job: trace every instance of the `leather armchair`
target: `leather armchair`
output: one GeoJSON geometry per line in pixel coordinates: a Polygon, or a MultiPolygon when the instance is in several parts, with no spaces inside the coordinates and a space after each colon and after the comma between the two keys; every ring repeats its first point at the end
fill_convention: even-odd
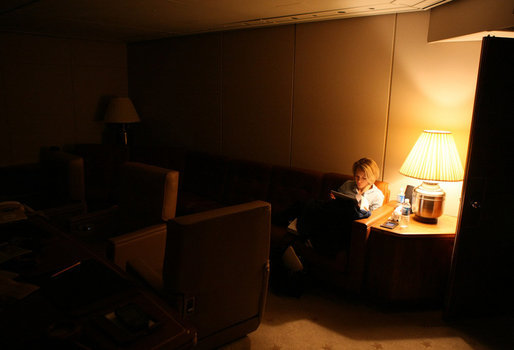
{"type": "Polygon", "coordinates": [[[177,199],[179,175],[177,171],[135,162],[126,162],[121,165],[117,188],[117,205],[104,210],[89,213],[75,217],[70,220],[71,232],[88,243],[97,244],[102,251],[108,238],[130,232],[151,229],[154,225],[161,226],[165,231],[165,221],[175,217],[177,199]]]}
{"type": "Polygon", "coordinates": [[[120,233],[125,233],[140,229],[155,224],[164,222],[175,217],[176,211],[178,189],[179,175],[178,171],[163,168],[136,162],[126,162],[121,167],[119,187],[117,199],[118,200],[120,233]]]}
{"type": "Polygon", "coordinates": [[[58,223],[72,216],[87,212],[84,191],[84,162],[81,157],[67,153],[55,148],[42,148],[39,155],[39,163],[18,165],[0,168],[0,201],[18,201],[29,207],[42,213],[58,223]]]}
{"type": "Polygon", "coordinates": [[[155,226],[147,232],[137,232],[112,238],[109,242],[109,255],[118,266],[136,274],[144,280],[166,300],[175,307],[182,317],[190,321],[198,329],[198,348],[211,349],[243,336],[254,330],[259,326],[263,313],[267,292],[269,273],[270,218],[271,208],[269,203],[261,201],[253,201],[246,203],[174,218],[167,223],[167,232],[160,226],[155,226]]]}
{"type": "Polygon", "coordinates": [[[85,190],[85,197],[90,211],[96,211],[107,208],[116,203],[117,187],[119,180],[121,166],[129,160],[129,155],[128,148],[123,145],[107,144],[77,144],[69,147],[68,152],[79,156],[84,159],[84,177],[86,185],[85,190]]]}
{"type": "Polygon", "coordinates": [[[48,198],[52,197],[54,201],[59,201],[62,203],[76,202],[85,203],[84,163],[81,157],[57,150],[46,149],[42,149],[40,153],[40,161],[43,179],[48,198]]]}

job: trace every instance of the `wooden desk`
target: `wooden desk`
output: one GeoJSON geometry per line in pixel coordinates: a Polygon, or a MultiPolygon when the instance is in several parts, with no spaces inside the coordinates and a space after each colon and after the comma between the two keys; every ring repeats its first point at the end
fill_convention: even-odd
{"type": "Polygon", "coordinates": [[[364,289],[367,295],[378,301],[392,303],[431,304],[442,305],[449,272],[456,228],[456,218],[444,215],[438,219],[438,224],[429,224],[418,222],[411,215],[410,225],[406,228],[385,229],[378,223],[371,227],[368,243],[367,256],[367,269],[364,289]]]}
{"type": "Polygon", "coordinates": [[[0,264],[0,269],[18,273],[17,281],[40,286],[38,290],[20,300],[0,298],[0,349],[48,348],[87,349],[185,349],[193,347],[196,341],[196,331],[176,318],[174,312],[162,301],[133,282],[117,267],[97,256],[79,243],[40,217],[34,216],[27,220],[14,224],[0,225],[0,241],[15,243],[33,252],[0,264]],[[147,329],[129,331],[117,318],[112,321],[112,314],[121,307],[134,304],[137,310],[150,318],[147,329]],[[67,271],[66,267],[74,266],[77,262],[81,263],[67,271]]]}

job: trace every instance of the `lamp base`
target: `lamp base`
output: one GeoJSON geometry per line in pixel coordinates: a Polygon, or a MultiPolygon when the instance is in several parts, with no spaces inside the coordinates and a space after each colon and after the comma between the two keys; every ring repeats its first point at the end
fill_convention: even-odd
{"type": "Polygon", "coordinates": [[[128,146],[129,136],[128,127],[124,124],[110,124],[108,128],[108,130],[106,130],[106,141],[107,143],[111,143],[117,145],[122,145],[126,147],[128,146]]]}
{"type": "Polygon", "coordinates": [[[128,144],[128,134],[125,128],[123,128],[122,133],[122,137],[123,143],[126,147],[128,144]]]}
{"type": "Polygon", "coordinates": [[[413,192],[413,211],[415,215],[414,218],[418,221],[435,224],[437,220],[443,213],[445,197],[445,193],[437,183],[424,181],[421,185],[415,188],[413,192]]]}
{"type": "Polygon", "coordinates": [[[437,224],[438,220],[438,218],[432,218],[422,217],[415,214],[414,217],[413,215],[414,220],[424,223],[433,224],[437,224]]]}

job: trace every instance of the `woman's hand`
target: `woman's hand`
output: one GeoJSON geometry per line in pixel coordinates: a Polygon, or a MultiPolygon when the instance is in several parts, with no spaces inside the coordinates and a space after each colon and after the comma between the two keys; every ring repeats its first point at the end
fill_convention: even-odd
{"type": "Polygon", "coordinates": [[[371,210],[369,208],[369,201],[364,197],[362,197],[360,201],[360,209],[363,210],[367,211],[371,210]]]}

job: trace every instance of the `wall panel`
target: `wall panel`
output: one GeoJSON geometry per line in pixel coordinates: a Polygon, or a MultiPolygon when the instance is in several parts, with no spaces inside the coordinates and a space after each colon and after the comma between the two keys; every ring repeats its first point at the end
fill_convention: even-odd
{"type": "Polygon", "coordinates": [[[101,143],[105,125],[103,121],[106,108],[110,97],[113,96],[128,96],[128,83],[126,67],[92,66],[90,65],[77,67],[73,70],[75,118],[75,143],[101,143]]]}
{"type": "Polygon", "coordinates": [[[74,41],[71,50],[73,69],[73,81],[75,113],[76,143],[101,143],[105,125],[103,121],[106,108],[110,97],[115,96],[128,97],[127,58],[126,45],[86,41],[74,41]]]}
{"type": "Polygon", "coordinates": [[[247,30],[227,32],[223,34],[223,95],[222,104],[223,116],[222,131],[223,143],[222,150],[224,154],[236,157],[285,165],[289,165],[290,155],[290,129],[292,113],[291,104],[294,49],[294,26],[290,25],[254,30],[247,30]]]}
{"type": "Polygon", "coordinates": [[[37,162],[40,148],[44,146],[63,146],[76,143],[100,143],[104,126],[99,111],[99,103],[103,97],[117,95],[126,97],[128,90],[126,63],[126,46],[122,44],[52,38],[40,36],[0,33],[0,90],[2,94],[0,102],[1,147],[0,156],[2,165],[37,162]]]}
{"type": "Polygon", "coordinates": [[[29,63],[42,65],[45,64],[70,64],[71,57],[71,48],[69,44],[71,41],[67,39],[53,38],[43,36],[23,35],[4,33],[0,33],[0,42],[2,46],[2,64],[17,63],[29,63]]]}
{"type": "Polygon", "coordinates": [[[372,17],[304,24],[297,25],[294,92],[294,110],[292,144],[292,165],[326,171],[335,171],[351,173],[351,166],[355,160],[365,156],[373,158],[381,167],[383,153],[387,111],[395,15],[372,17]]]}
{"type": "Polygon", "coordinates": [[[219,153],[221,145],[220,126],[221,121],[220,110],[220,48],[221,43],[220,34],[209,34],[181,37],[129,45],[129,92],[140,115],[142,122],[139,126],[138,140],[143,143],[167,145],[171,146],[179,145],[198,150],[219,153]]]}
{"type": "Polygon", "coordinates": [[[10,69],[4,73],[4,82],[7,94],[4,113],[9,117],[13,146],[13,157],[17,163],[29,163],[38,159],[40,146],[60,145],[72,143],[74,134],[73,101],[71,70],[71,65],[41,65],[25,63],[10,63],[10,69]]]}

